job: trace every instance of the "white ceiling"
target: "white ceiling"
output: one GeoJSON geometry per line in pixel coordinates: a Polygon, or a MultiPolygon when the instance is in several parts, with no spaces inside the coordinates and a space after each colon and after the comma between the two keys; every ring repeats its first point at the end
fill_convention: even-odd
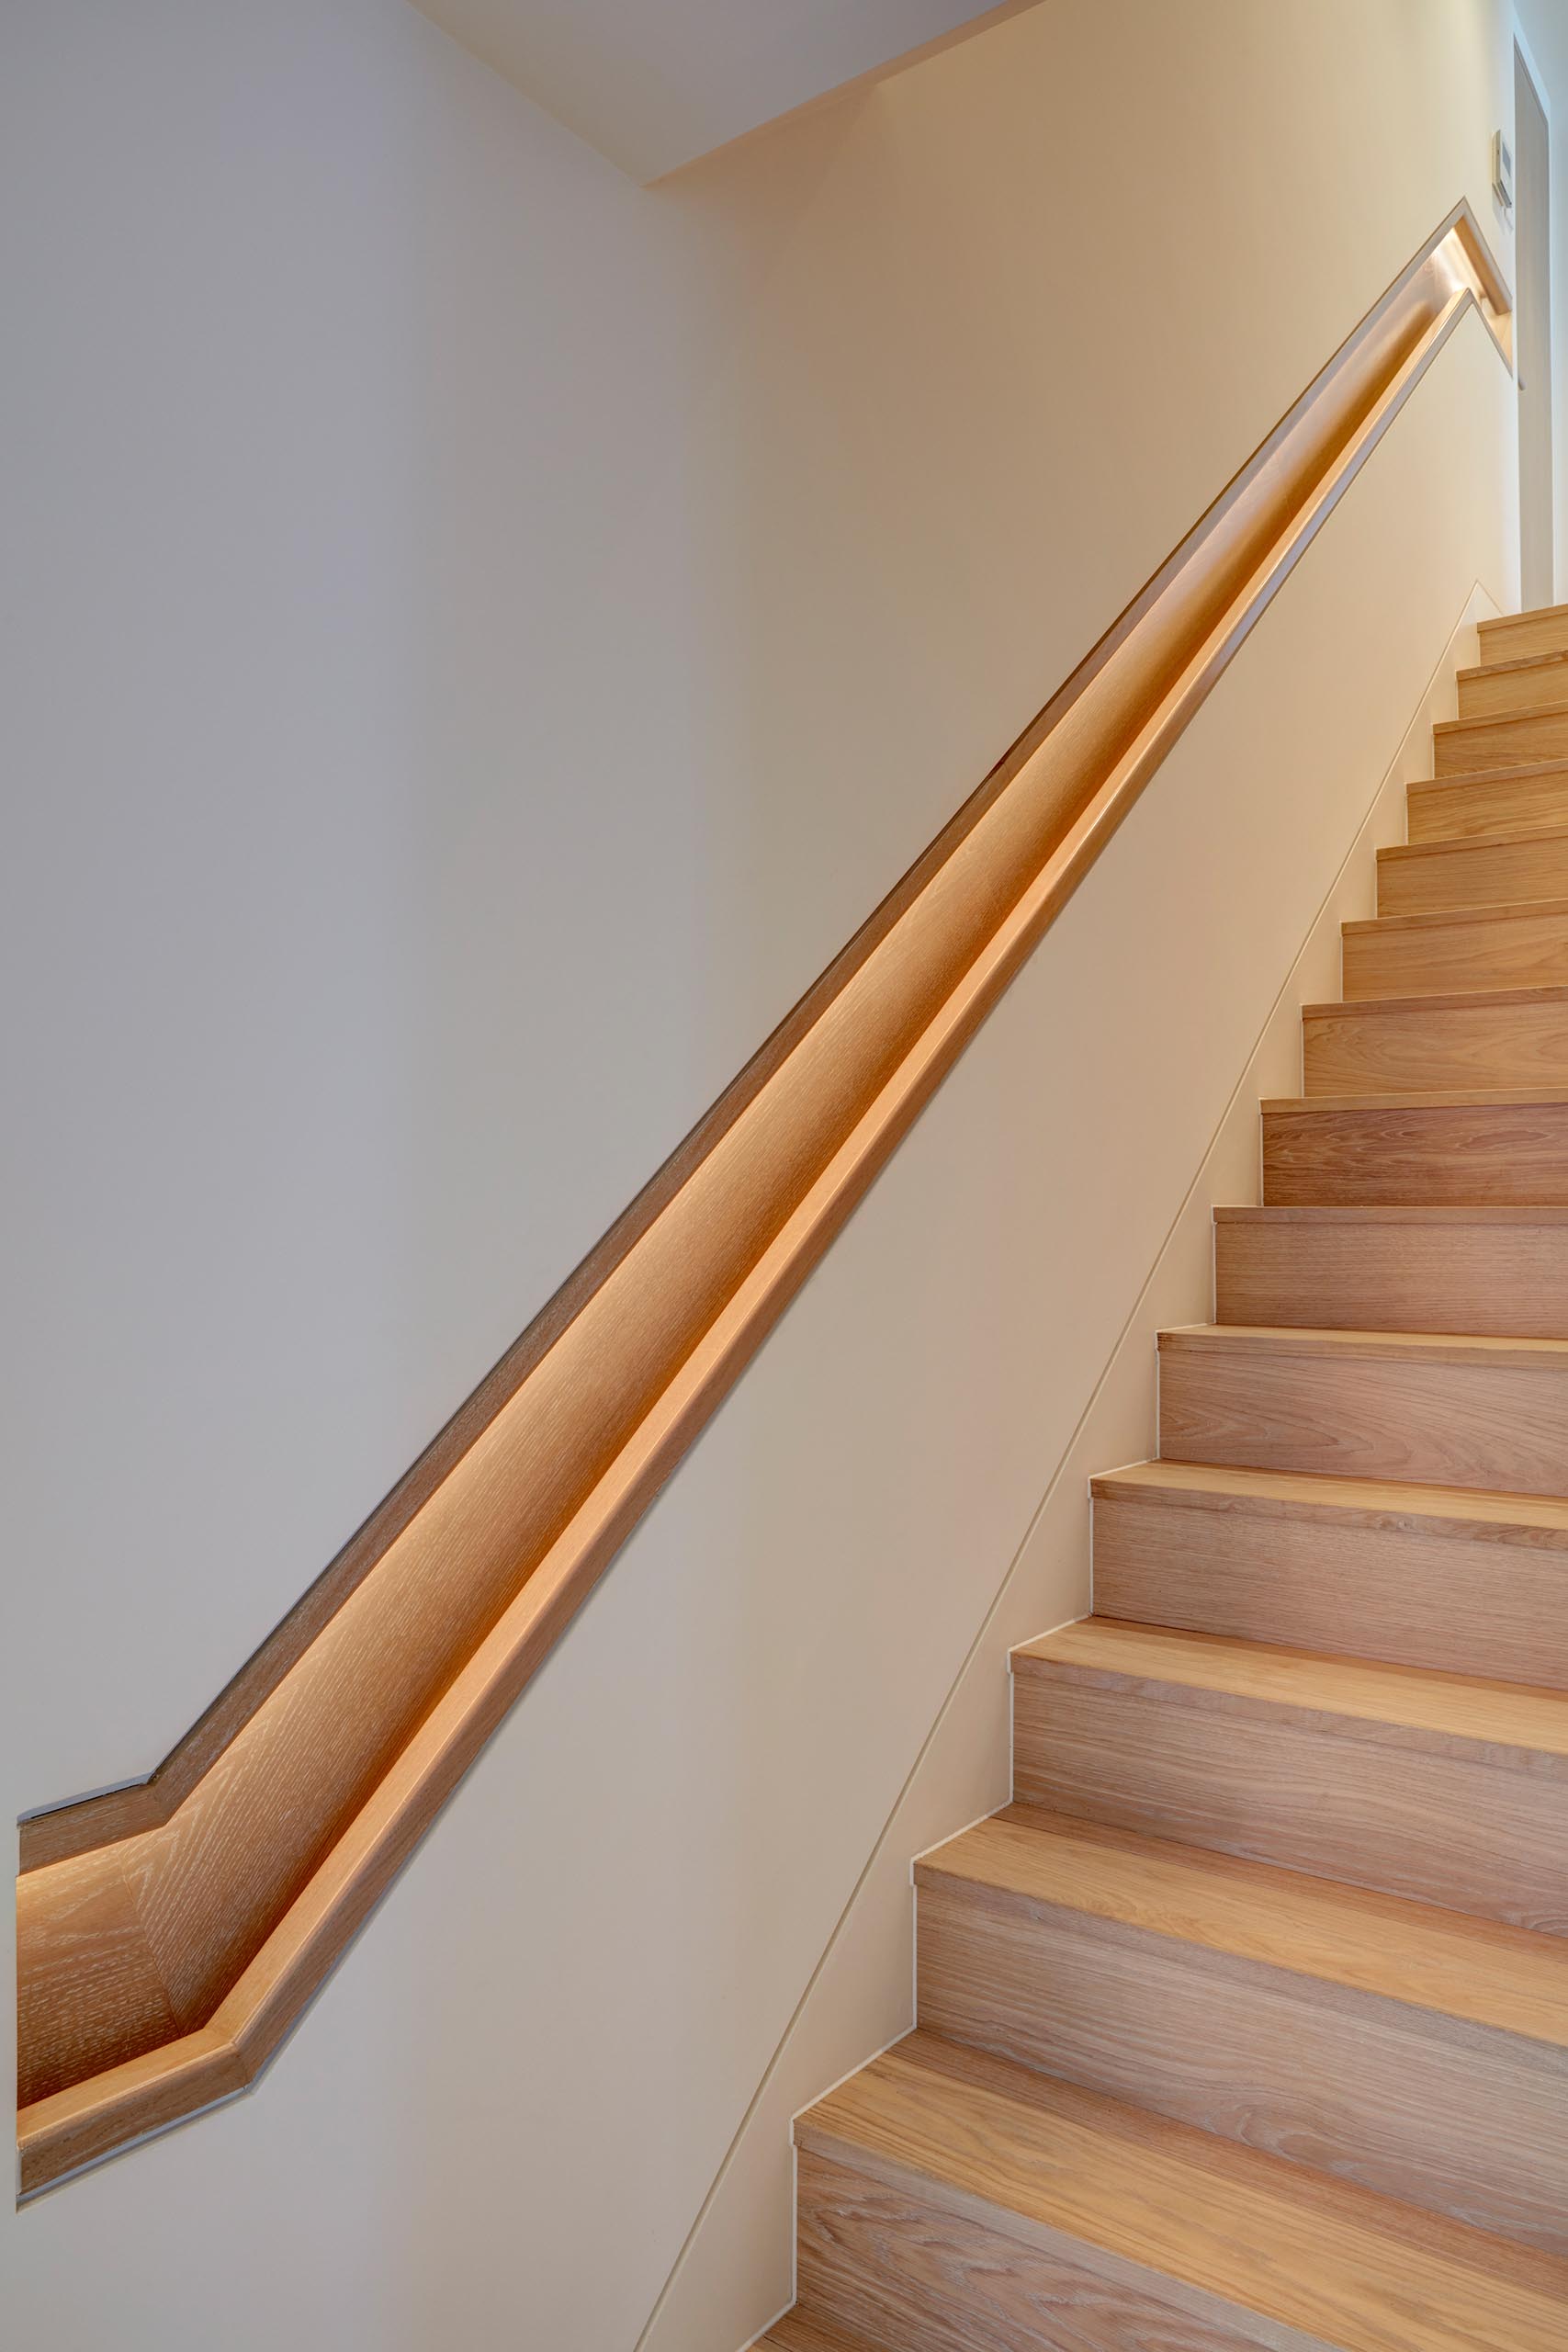
{"type": "Polygon", "coordinates": [[[1021,0],[998,10],[994,0],[415,0],[428,17],[640,182],[651,180],[853,79],[874,72],[978,19],[1013,11],[1021,0]]]}

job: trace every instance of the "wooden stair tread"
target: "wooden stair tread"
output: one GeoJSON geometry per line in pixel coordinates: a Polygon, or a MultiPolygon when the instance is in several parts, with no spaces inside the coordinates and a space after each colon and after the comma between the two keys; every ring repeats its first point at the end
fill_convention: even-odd
{"type": "Polygon", "coordinates": [[[1018,2243],[1056,2254],[1201,2314],[1258,2314],[1294,2335],[1242,2339],[1376,2352],[1561,2352],[1568,2310],[1568,2265],[1162,2117],[919,2033],[889,2050],[797,2121],[799,2146],[967,2215],[982,2209],[992,2228],[1018,2243]]]}
{"type": "MultiPolygon", "coordinates": [[[[1559,823],[1472,837],[1401,842],[1381,846],[1375,854],[1379,870],[1438,866],[1449,860],[1478,862],[1513,849],[1528,849],[1536,854],[1555,846],[1568,847],[1568,826],[1559,823]]],[[[1526,910],[1562,893],[1544,891],[1540,899],[1529,892],[1492,903],[1526,910]]],[[[1503,770],[1474,780],[1495,785],[1513,772],[1503,770]]],[[[1443,785],[1454,779],[1436,779],[1443,785]]],[[[1416,910],[1389,910],[1393,912],[1416,910]]]]}
{"type": "MultiPolygon", "coordinates": [[[[1359,936],[1377,936],[1462,925],[1494,926],[1523,916],[1568,917],[1568,899],[1529,899],[1517,905],[1510,902],[1420,910],[1345,921],[1341,927],[1343,933],[1359,936]]],[[[1423,849],[1472,846],[1470,842],[1415,844],[1423,849]]],[[[1343,1000],[1326,1009],[1340,1010],[1343,1000]]],[[[1368,1003],[1378,1000],[1358,1000],[1368,1003]]]]}
{"type": "Polygon", "coordinates": [[[1264,1114],[1277,1117],[1346,1111],[1378,1112],[1420,1109],[1431,1110],[1552,1105],[1568,1106],[1568,1086],[1549,1085],[1537,1087],[1416,1090],[1334,1096],[1319,1095],[1263,1099],[1260,1107],[1264,1114]]]}
{"type": "Polygon", "coordinates": [[[1516,630],[1528,624],[1560,619],[1568,620],[1568,602],[1541,607],[1524,608],[1516,613],[1496,615],[1478,623],[1479,633],[1483,647],[1495,636],[1516,630]]]}
{"type": "Polygon", "coordinates": [[[1503,786],[1541,775],[1568,772],[1568,761],[1560,757],[1523,761],[1509,766],[1453,773],[1441,776],[1413,779],[1407,789],[1422,794],[1445,792],[1476,786],[1488,787],[1503,786]]]}
{"type": "MultiPolygon", "coordinates": [[[[1483,727],[1529,721],[1545,717],[1568,716],[1568,700],[1560,695],[1526,709],[1487,713],[1434,722],[1434,736],[1450,737],[1483,727]]],[[[1494,669],[1508,665],[1491,665],[1494,669]]]]}
{"type": "MultiPolygon", "coordinates": [[[[1475,1010],[1493,1015],[1515,1004],[1522,1006],[1543,1004],[1568,1006],[1568,984],[1540,984],[1483,989],[1331,1001],[1303,1005],[1303,1019],[1352,1021],[1392,1016],[1423,1019],[1435,1012],[1475,1010]]],[[[1494,917],[1508,912],[1506,909],[1488,910],[1494,917]]]]}
{"type": "Polygon", "coordinates": [[[1015,1673],[1060,1676],[1111,1687],[1159,1686],[1159,1695],[1196,1704],[1239,1701],[1254,1713],[1292,1713],[1317,1723],[1337,1717],[1442,1752],[1482,1750],[1485,1760],[1501,1768],[1540,1770],[1568,1765],[1568,1694],[1479,1678],[1338,1657],[1223,1636],[1089,1617],[1022,1645],[1011,1655],[1015,1673]]]}
{"type": "Polygon", "coordinates": [[[765,2335],[757,2340],[752,2352],[882,2352],[882,2347],[873,2346],[862,2337],[853,2337],[792,2312],[775,2324],[765,2335]]]}
{"type": "Polygon", "coordinates": [[[1568,1551],[1568,1498],[1433,1484],[1181,1463],[1168,1459],[1132,1464],[1092,1479],[1093,1495],[1196,1508],[1235,1508],[1289,1517],[1329,1517],[1379,1526],[1417,1527],[1427,1533],[1450,1532],[1568,1551]]]}
{"type": "Polygon", "coordinates": [[[1497,676],[1533,671],[1554,673],[1568,662],[1568,652],[1554,650],[1516,656],[1461,668],[1456,673],[1456,683],[1464,684],[1497,676]]]}
{"type": "Polygon", "coordinates": [[[1568,1339],[1374,1331],[1303,1327],[1202,1324],[1168,1329],[1157,1335],[1161,1351],[1238,1351],[1274,1356],[1314,1356],[1364,1361],[1371,1358],[1400,1359],[1421,1363],[1484,1363],[1568,1370],[1568,1339]]]}
{"type": "Polygon", "coordinates": [[[1217,1204],[1213,1212],[1216,1223],[1273,1225],[1312,1223],[1395,1227],[1405,1224],[1434,1226],[1555,1226],[1568,1227],[1568,1204],[1300,1204],[1280,1205],[1217,1204]]]}
{"type": "Polygon", "coordinates": [[[996,1897],[1079,1912],[1268,1966],[1538,2041],[1568,2062],[1568,1962],[1558,1938],[1327,1879],[1083,1820],[1012,1804],[915,1862],[916,1886],[967,1886],[996,1897]]]}
{"type": "Polygon", "coordinates": [[[1021,1805],[1012,1805],[916,1861],[918,1886],[966,1885],[993,1898],[1076,1911],[1476,2026],[1489,2027],[1543,2045],[1568,2068],[1568,1956],[1557,1938],[1349,1884],[1021,1805]]]}

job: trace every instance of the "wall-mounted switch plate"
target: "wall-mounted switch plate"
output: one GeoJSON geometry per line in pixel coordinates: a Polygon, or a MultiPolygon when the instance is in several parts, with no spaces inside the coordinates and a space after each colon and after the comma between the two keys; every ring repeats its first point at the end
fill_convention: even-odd
{"type": "Polygon", "coordinates": [[[1492,184],[1494,191],[1506,212],[1511,214],[1514,204],[1514,173],[1512,153],[1503,133],[1499,130],[1495,132],[1492,146],[1492,184]]]}

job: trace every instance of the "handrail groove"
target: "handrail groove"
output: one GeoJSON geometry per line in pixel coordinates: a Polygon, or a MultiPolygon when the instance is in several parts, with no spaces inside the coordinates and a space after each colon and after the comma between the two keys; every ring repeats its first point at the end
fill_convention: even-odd
{"type": "Polygon", "coordinates": [[[918,1113],[1125,815],[1246,635],[1469,308],[1479,307],[1495,334],[1509,298],[1463,205],[1422,250],[1065,686],[153,1781],[28,1824],[29,1865],[18,1887],[23,2192],[35,2191],[253,2078],[918,1113]]]}

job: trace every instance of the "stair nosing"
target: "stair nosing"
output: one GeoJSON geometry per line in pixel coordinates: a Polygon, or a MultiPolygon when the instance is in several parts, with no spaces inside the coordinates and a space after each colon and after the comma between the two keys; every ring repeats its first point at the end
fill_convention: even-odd
{"type": "Polygon", "coordinates": [[[1362,1223],[1391,1227],[1403,1224],[1525,1226],[1568,1226],[1568,1204],[1308,1204],[1214,1205],[1213,1215],[1216,1224],[1362,1223]]]}
{"type": "MultiPolygon", "coordinates": [[[[1341,930],[1343,936],[1375,937],[1397,931],[1410,931],[1470,923],[1483,924],[1524,919],[1568,918],[1568,896],[1553,899],[1461,905],[1456,907],[1413,910],[1343,921],[1341,930]]],[[[1431,848],[1477,846],[1473,842],[1414,845],[1431,848]]],[[[1487,838],[1499,841],[1510,837],[1497,836],[1487,838]]]]}
{"type": "Polygon", "coordinates": [[[1524,709],[1483,714],[1434,722],[1433,735],[1450,736],[1467,729],[1501,725],[1506,726],[1530,722],[1547,718],[1559,717],[1568,718],[1568,697],[1524,709]]]}
{"type": "Polygon", "coordinates": [[[1346,999],[1303,1004],[1302,1020],[1426,1015],[1434,1012],[1483,1010],[1491,1013],[1512,1005],[1555,1004],[1568,1006],[1568,983],[1546,983],[1442,992],[1416,992],[1396,996],[1346,999]]]}
{"type": "Polygon", "coordinates": [[[1196,1352],[1248,1352],[1274,1356],[1342,1357],[1359,1360],[1408,1358],[1428,1363],[1558,1364],[1568,1371],[1568,1338],[1415,1331],[1364,1330],[1339,1327],[1201,1323],[1166,1328],[1157,1334],[1158,1348],[1196,1352]]]}
{"type": "Polygon", "coordinates": [[[1556,662],[1568,662],[1568,649],[1553,649],[1495,662],[1483,662],[1457,670],[1456,683],[1462,684],[1481,678],[1522,671],[1556,662]]]}
{"type": "Polygon", "coordinates": [[[1425,1534],[1568,1552],[1568,1498],[1486,1488],[1450,1487],[1324,1473],[1263,1470],[1249,1466],[1183,1463],[1166,1458],[1123,1466],[1091,1478],[1092,1498],[1142,1507],[1238,1509],[1274,1518],[1356,1518],[1375,1525],[1417,1528],[1425,1534]]]}
{"type": "Polygon", "coordinates": [[[1329,1112],[1376,1112],[1416,1109],[1427,1110],[1562,1106],[1568,1107],[1568,1083],[1543,1086],[1471,1089],[1449,1088],[1344,1095],[1305,1095],[1263,1099],[1260,1107],[1265,1115],[1281,1116],[1329,1112]]]}
{"type": "Polygon", "coordinates": [[[1450,1757],[1481,1766],[1551,1778],[1568,1777],[1568,1692],[1223,1635],[1093,1616],[1015,1648],[1010,1660],[1015,1676],[1152,1697],[1198,1710],[1262,1721],[1290,1720],[1344,1739],[1450,1757]],[[1226,1659],[1247,1656],[1302,1672],[1303,1692],[1243,1688],[1219,1675],[1226,1659]],[[1500,1704],[1524,1720],[1508,1730],[1469,1728],[1419,1699],[1436,1692],[1452,1707],[1470,1700],[1479,1711],[1500,1704]],[[1050,1646],[1088,1627],[1100,1627],[1109,1636],[1103,1659],[1055,1653],[1050,1646]],[[1144,1652],[1167,1653],[1136,1662],[1130,1653],[1118,1664],[1116,1645],[1121,1634],[1134,1635],[1144,1652]],[[1360,1689],[1363,1704],[1349,1704],[1360,1689]],[[1541,1719],[1532,1737],[1531,1719],[1541,1719]]]}
{"type": "Polygon", "coordinates": [[[1491,616],[1478,622],[1478,630],[1496,629],[1562,617],[1568,618],[1568,602],[1541,607],[1523,608],[1516,613],[1501,613],[1491,616]]]}
{"type": "Polygon", "coordinates": [[[1503,767],[1461,772],[1452,775],[1414,778],[1406,785],[1407,793],[1445,792],[1476,786],[1492,786],[1533,776],[1568,770],[1568,753],[1551,758],[1516,763],[1503,767]]]}
{"type": "MultiPolygon", "coordinates": [[[[1376,851],[1376,863],[1381,866],[1412,863],[1456,855],[1472,855],[1512,845],[1536,845],[1562,839],[1568,842],[1568,826],[1557,825],[1510,832],[1426,842],[1384,844],[1376,851]]],[[[1495,902],[1497,908],[1528,910],[1543,902],[1527,898],[1515,900],[1495,902]]],[[[1472,906],[1463,906],[1456,911],[1480,911],[1472,906]]]]}

